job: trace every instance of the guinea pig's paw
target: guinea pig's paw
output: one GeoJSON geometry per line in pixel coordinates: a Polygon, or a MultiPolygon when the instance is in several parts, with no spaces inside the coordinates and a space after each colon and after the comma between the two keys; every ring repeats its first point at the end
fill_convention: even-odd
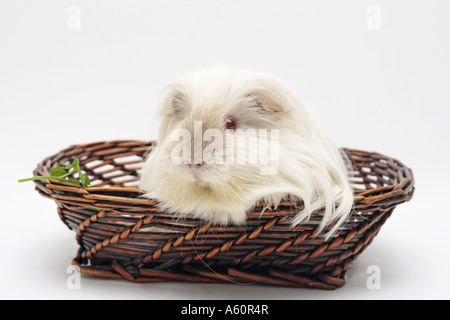
{"type": "Polygon", "coordinates": [[[269,196],[265,196],[263,200],[266,207],[269,211],[273,211],[277,210],[278,206],[281,201],[281,197],[274,195],[267,195],[269,196]]]}

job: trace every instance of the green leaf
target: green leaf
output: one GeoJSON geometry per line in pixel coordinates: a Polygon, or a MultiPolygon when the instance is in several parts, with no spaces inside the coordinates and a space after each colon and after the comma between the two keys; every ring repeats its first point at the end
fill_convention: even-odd
{"type": "Polygon", "coordinates": [[[67,182],[80,186],[80,182],[76,179],[68,179],[67,182]]]}
{"type": "Polygon", "coordinates": [[[86,187],[90,185],[90,180],[88,176],[83,174],[81,175],[80,176],[80,180],[83,187],[86,187]]]}
{"type": "Polygon", "coordinates": [[[55,167],[50,169],[50,173],[52,176],[59,177],[65,175],[67,173],[65,169],[61,167],[55,167]]]}
{"type": "Polygon", "coordinates": [[[80,186],[85,187],[89,186],[91,182],[88,176],[82,172],[79,159],[75,158],[71,164],[66,164],[60,160],[60,166],[54,167],[50,169],[51,176],[34,177],[26,179],[19,180],[19,182],[48,179],[54,179],[71,183],[80,186]],[[73,175],[74,173],[78,173],[79,177],[78,179],[69,179],[68,177],[73,175]]]}
{"type": "Polygon", "coordinates": [[[67,164],[62,161],[60,161],[61,167],[64,169],[68,170],[74,168],[73,164],[67,164]]]}

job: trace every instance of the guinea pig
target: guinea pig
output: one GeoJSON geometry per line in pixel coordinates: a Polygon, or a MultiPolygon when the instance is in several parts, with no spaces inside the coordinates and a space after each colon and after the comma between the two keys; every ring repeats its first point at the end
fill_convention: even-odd
{"type": "Polygon", "coordinates": [[[259,203],[265,203],[265,210],[275,210],[282,199],[295,199],[304,203],[303,208],[291,221],[293,226],[307,222],[315,211],[323,208],[323,216],[317,228],[319,233],[334,224],[325,236],[330,238],[349,217],[353,203],[353,194],[341,154],[310,110],[300,101],[286,83],[277,77],[267,73],[223,67],[202,70],[184,75],[167,87],[160,109],[160,122],[157,145],[146,160],[140,176],[140,188],[146,192],[145,197],[156,200],[161,208],[179,216],[190,216],[216,224],[243,224],[247,220],[246,212],[259,203]]]}

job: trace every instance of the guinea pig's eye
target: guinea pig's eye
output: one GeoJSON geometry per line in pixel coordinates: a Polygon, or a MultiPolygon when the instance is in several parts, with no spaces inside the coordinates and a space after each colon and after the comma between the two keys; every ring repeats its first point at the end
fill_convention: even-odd
{"type": "Polygon", "coordinates": [[[225,120],[225,126],[227,130],[230,130],[235,131],[237,128],[237,122],[235,118],[231,117],[227,117],[225,120]]]}

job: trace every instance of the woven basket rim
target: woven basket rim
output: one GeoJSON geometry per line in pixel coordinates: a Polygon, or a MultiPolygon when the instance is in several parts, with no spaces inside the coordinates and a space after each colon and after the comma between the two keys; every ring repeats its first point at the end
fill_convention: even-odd
{"type": "MultiPolygon", "coordinates": [[[[351,152],[354,154],[369,155],[373,158],[389,158],[397,162],[401,166],[404,171],[405,175],[398,183],[364,190],[353,189],[354,193],[354,201],[358,203],[367,204],[372,204],[381,200],[383,194],[390,196],[407,195],[407,202],[412,198],[414,190],[414,179],[412,170],[405,166],[398,160],[388,157],[381,153],[365,151],[360,149],[344,147],[340,149],[344,152],[351,152]]],[[[44,182],[53,186],[60,186],[67,190],[84,194],[91,192],[112,191],[120,191],[141,194],[145,194],[145,191],[136,187],[110,186],[104,187],[90,186],[83,188],[70,183],[52,179],[43,179],[44,182]]],[[[119,144],[123,146],[140,146],[148,144],[156,144],[155,140],[146,141],[144,140],[108,140],[104,141],[93,142],[86,144],[74,144],[41,161],[39,164],[50,169],[48,165],[50,159],[57,158],[59,154],[69,151],[75,150],[81,147],[95,149],[95,146],[102,145],[110,145],[119,144]]],[[[157,201],[146,198],[140,198],[138,203],[145,203],[149,205],[155,205],[157,201]]],[[[38,175],[38,167],[33,173],[34,177],[38,175]]],[[[39,181],[34,182],[39,185],[39,181]]],[[[134,198],[132,201],[136,201],[134,198]]]]}

